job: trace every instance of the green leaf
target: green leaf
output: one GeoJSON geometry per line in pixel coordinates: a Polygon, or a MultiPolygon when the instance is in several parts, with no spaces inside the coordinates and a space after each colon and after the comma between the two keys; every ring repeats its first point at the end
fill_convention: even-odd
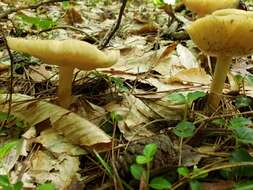
{"type": "MultiPolygon", "coordinates": [[[[241,162],[253,162],[253,158],[245,149],[241,148],[240,148],[231,153],[230,159],[228,160],[232,163],[241,162]]],[[[243,167],[241,167],[232,169],[229,171],[230,170],[226,171],[229,172],[229,175],[238,176],[253,176],[253,167],[247,166],[243,167]]]]}
{"type": "Polygon", "coordinates": [[[243,117],[239,116],[237,117],[235,117],[230,120],[228,127],[231,128],[236,128],[245,127],[252,124],[252,121],[248,118],[243,117]]]}
{"type": "Polygon", "coordinates": [[[55,188],[53,184],[51,183],[45,183],[40,185],[35,189],[38,190],[55,190],[55,188]]]}
{"type": "Polygon", "coordinates": [[[190,184],[191,190],[203,190],[204,189],[201,184],[201,183],[195,180],[191,180],[193,181],[190,181],[190,184]]]}
{"type": "Polygon", "coordinates": [[[155,177],[157,178],[153,178],[150,182],[149,186],[153,188],[154,189],[160,190],[167,189],[171,188],[172,185],[171,184],[168,180],[162,177],[155,177]]]}
{"type": "Polygon", "coordinates": [[[8,143],[7,143],[0,147],[0,159],[6,156],[13,148],[17,146],[20,141],[18,140],[14,141],[12,141],[8,143]]]}
{"type": "Polygon", "coordinates": [[[248,151],[242,148],[240,148],[231,153],[230,162],[253,162],[253,158],[248,152],[248,151]]]}
{"type": "Polygon", "coordinates": [[[120,92],[128,92],[129,91],[127,87],[124,83],[124,80],[120,78],[116,77],[111,77],[111,81],[113,82],[120,92]]]}
{"type": "Polygon", "coordinates": [[[111,119],[113,123],[116,123],[124,119],[123,118],[123,117],[115,111],[112,111],[110,114],[111,119]]]}
{"type": "Polygon", "coordinates": [[[252,100],[250,98],[243,96],[238,96],[237,98],[236,96],[235,103],[236,108],[241,108],[250,106],[252,104],[252,100]]]}
{"type": "Polygon", "coordinates": [[[47,29],[51,28],[57,24],[53,21],[54,20],[48,18],[46,19],[41,18],[37,17],[33,17],[22,14],[18,15],[18,17],[22,19],[22,21],[32,25],[36,26],[37,29],[47,29]]]}
{"type": "Polygon", "coordinates": [[[253,188],[253,181],[246,181],[248,182],[241,183],[236,185],[232,190],[252,190],[253,188]]]}
{"type": "Polygon", "coordinates": [[[253,145],[253,129],[251,128],[246,127],[242,127],[240,128],[234,128],[233,130],[236,136],[237,140],[238,140],[243,143],[245,144],[249,144],[253,145]]]}
{"type": "Polygon", "coordinates": [[[206,95],[206,93],[201,91],[194,91],[196,92],[191,92],[187,94],[187,102],[190,104],[192,104],[192,102],[202,97],[205,97],[206,95]]]}
{"type": "Polygon", "coordinates": [[[167,100],[171,102],[173,104],[177,104],[175,105],[180,104],[185,104],[187,101],[184,95],[180,93],[171,93],[173,94],[169,94],[167,97],[167,100]]]}
{"type": "MultiPolygon", "coordinates": [[[[21,181],[18,181],[15,185],[14,183],[13,190],[22,190],[23,184],[21,181]]],[[[48,188],[48,190],[49,190],[49,189],[48,188]]]]}
{"type": "Polygon", "coordinates": [[[218,118],[220,119],[215,119],[211,121],[211,125],[212,124],[216,126],[224,126],[225,124],[225,120],[222,118],[218,118]]]}
{"type": "Polygon", "coordinates": [[[181,167],[177,168],[177,170],[178,174],[185,177],[189,175],[190,172],[188,168],[186,167],[181,167]]]}
{"type": "Polygon", "coordinates": [[[23,121],[18,119],[16,119],[16,125],[18,128],[22,128],[21,129],[26,127],[23,121]]]}
{"type": "Polygon", "coordinates": [[[63,1],[62,4],[64,10],[67,10],[70,6],[70,5],[69,1],[63,1]]]}
{"type": "Polygon", "coordinates": [[[154,158],[153,157],[156,153],[157,149],[157,145],[153,143],[151,144],[149,144],[144,147],[143,155],[150,158],[154,158]]]}
{"type": "Polygon", "coordinates": [[[161,6],[165,4],[163,0],[153,0],[154,5],[159,6],[161,6]]]}
{"type": "Polygon", "coordinates": [[[196,165],[195,167],[194,165],[193,170],[194,175],[197,175],[199,176],[197,178],[198,179],[202,179],[207,177],[208,175],[208,173],[204,173],[202,174],[199,173],[201,173],[205,170],[200,168],[199,169],[196,165]],[[198,175],[198,174],[200,174],[200,175],[198,175]]]}
{"type": "Polygon", "coordinates": [[[97,158],[102,165],[105,169],[107,173],[109,176],[113,176],[111,167],[110,166],[97,152],[98,151],[93,150],[94,153],[97,158]]]}
{"type": "Polygon", "coordinates": [[[10,185],[10,180],[9,182],[8,176],[4,175],[0,175],[0,186],[5,187],[11,186],[10,185]]]}
{"type": "Polygon", "coordinates": [[[146,164],[152,161],[152,158],[147,157],[142,155],[138,155],[136,158],[136,163],[139,164],[146,164]]]}
{"type": "Polygon", "coordinates": [[[134,164],[130,166],[130,171],[132,175],[136,180],[140,180],[142,175],[144,171],[144,168],[141,166],[137,164],[134,164]]]}
{"type": "Polygon", "coordinates": [[[2,112],[0,112],[0,121],[4,121],[10,118],[8,118],[8,113],[2,112]]]}
{"type": "Polygon", "coordinates": [[[245,78],[246,83],[247,83],[252,86],[253,84],[253,75],[247,75],[245,78]]]}
{"type": "Polygon", "coordinates": [[[179,123],[178,123],[176,127],[173,130],[174,133],[179,137],[184,137],[182,138],[188,137],[192,137],[194,135],[195,127],[193,123],[187,121],[183,121],[179,123]]]}

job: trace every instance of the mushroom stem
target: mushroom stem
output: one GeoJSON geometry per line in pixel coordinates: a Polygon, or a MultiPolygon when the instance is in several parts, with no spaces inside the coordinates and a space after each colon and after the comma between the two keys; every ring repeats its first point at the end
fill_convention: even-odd
{"type": "Polygon", "coordinates": [[[72,100],[72,84],[73,72],[74,68],[72,67],[60,66],[59,69],[59,77],[58,94],[58,104],[63,107],[67,109],[70,105],[72,100]]]}
{"type": "Polygon", "coordinates": [[[227,74],[229,70],[229,67],[232,62],[232,57],[223,56],[219,56],[218,58],[217,56],[217,62],[215,68],[214,77],[211,86],[210,93],[208,97],[208,101],[207,104],[210,109],[215,110],[216,110],[220,102],[221,98],[222,91],[223,89],[227,74]]]}

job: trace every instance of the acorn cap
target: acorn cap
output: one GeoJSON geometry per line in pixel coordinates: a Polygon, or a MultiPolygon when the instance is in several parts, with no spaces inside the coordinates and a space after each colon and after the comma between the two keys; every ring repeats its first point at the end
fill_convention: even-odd
{"type": "Polygon", "coordinates": [[[207,14],[211,14],[213,12],[217,10],[231,8],[236,8],[239,6],[240,0],[183,0],[184,3],[187,8],[192,11],[196,13],[201,16],[203,16],[207,14]]]}
{"type": "Polygon", "coordinates": [[[14,50],[29,54],[42,60],[47,63],[61,66],[72,67],[77,68],[83,70],[91,70],[96,68],[100,68],[109,67],[117,62],[119,55],[119,51],[112,51],[104,53],[96,48],[95,46],[83,41],[75,40],[72,39],[60,41],[54,40],[33,40],[18,38],[7,37],[7,42],[9,47],[14,50]]]}
{"type": "Polygon", "coordinates": [[[224,56],[235,57],[248,55],[253,53],[253,42],[252,38],[253,34],[253,13],[241,10],[233,9],[225,9],[214,12],[213,14],[199,19],[194,22],[186,29],[194,43],[205,53],[212,56],[224,56]]]}

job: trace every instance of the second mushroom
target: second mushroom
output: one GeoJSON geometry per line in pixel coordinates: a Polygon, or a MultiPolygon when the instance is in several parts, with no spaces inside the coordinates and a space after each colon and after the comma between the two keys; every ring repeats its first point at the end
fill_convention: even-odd
{"type": "Polygon", "coordinates": [[[214,76],[211,86],[210,93],[208,99],[208,107],[212,110],[216,110],[219,105],[221,98],[221,96],[225,81],[233,57],[237,57],[249,55],[253,53],[253,43],[252,39],[253,31],[253,13],[241,10],[233,9],[226,9],[222,10],[216,11],[211,15],[209,15],[198,20],[194,22],[186,29],[194,43],[205,53],[209,55],[217,57],[217,61],[215,69],[214,76]]]}

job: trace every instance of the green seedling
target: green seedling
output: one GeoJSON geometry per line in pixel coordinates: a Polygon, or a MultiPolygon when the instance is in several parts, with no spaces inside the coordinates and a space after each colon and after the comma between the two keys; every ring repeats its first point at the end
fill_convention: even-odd
{"type": "Polygon", "coordinates": [[[198,180],[198,179],[202,179],[207,177],[208,175],[208,173],[204,173],[203,171],[205,170],[199,168],[196,166],[194,166],[192,172],[190,172],[190,170],[186,167],[178,167],[177,171],[179,175],[184,177],[189,178],[189,182],[191,189],[192,190],[200,190],[202,189],[202,185],[201,184],[198,180]],[[192,176],[195,175],[198,177],[191,179],[190,176],[192,176]],[[199,174],[201,175],[198,175],[199,174]]]}
{"type": "Polygon", "coordinates": [[[235,103],[236,108],[243,108],[248,107],[252,105],[252,100],[249,98],[245,96],[238,96],[237,98],[236,96],[235,103]]]}
{"type": "Polygon", "coordinates": [[[183,121],[179,123],[178,123],[176,127],[173,129],[173,133],[179,137],[180,137],[179,152],[179,161],[178,165],[180,166],[181,165],[182,157],[182,153],[183,139],[188,137],[192,137],[194,135],[195,131],[195,127],[193,123],[187,121],[183,121]]]}
{"type": "Polygon", "coordinates": [[[145,184],[149,184],[150,188],[158,190],[167,189],[171,187],[171,183],[166,179],[160,176],[158,177],[156,177],[150,180],[150,165],[152,162],[156,153],[157,149],[157,145],[155,144],[149,144],[144,147],[143,154],[141,155],[137,155],[136,160],[136,164],[131,165],[130,170],[130,171],[132,175],[135,179],[140,181],[144,179],[145,180],[145,184]]]}
{"type": "Polygon", "coordinates": [[[167,96],[167,100],[173,104],[177,105],[184,104],[185,104],[184,116],[184,120],[188,119],[187,118],[187,115],[189,107],[191,107],[192,103],[196,100],[198,99],[206,96],[206,93],[201,91],[196,91],[194,92],[190,92],[185,95],[183,94],[178,92],[170,94],[167,96]]]}
{"type": "Polygon", "coordinates": [[[4,175],[0,175],[0,187],[4,188],[2,189],[5,190],[21,190],[23,186],[23,183],[22,182],[18,182],[14,184],[11,184],[9,180],[8,176],[4,175]]]}
{"type": "Polygon", "coordinates": [[[21,15],[16,16],[21,19],[24,23],[32,25],[36,27],[36,29],[48,29],[53,27],[56,26],[56,22],[49,18],[44,18],[28,16],[23,14],[19,14],[21,15]]]}
{"type": "Polygon", "coordinates": [[[234,135],[235,135],[236,141],[236,147],[240,146],[239,145],[239,142],[245,144],[249,144],[253,145],[253,129],[249,127],[252,123],[251,119],[239,116],[240,117],[235,117],[231,119],[227,127],[232,130],[234,135]]]}

